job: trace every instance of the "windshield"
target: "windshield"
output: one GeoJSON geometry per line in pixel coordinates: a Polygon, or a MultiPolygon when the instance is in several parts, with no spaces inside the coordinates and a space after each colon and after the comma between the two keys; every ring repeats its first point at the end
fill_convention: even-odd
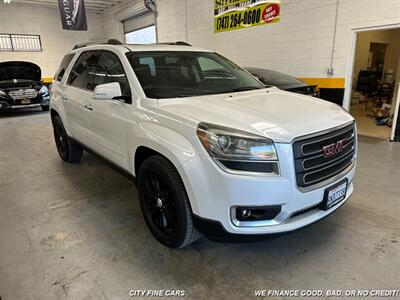
{"type": "Polygon", "coordinates": [[[263,88],[266,87],[244,70],[232,62],[218,54],[209,52],[157,51],[150,52],[133,52],[126,54],[147,97],[152,98],[167,98],[186,97],[244,91],[263,88]]]}
{"type": "Polygon", "coordinates": [[[279,72],[266,69],[254,68],[246,68],[249,72],[255,76],[261,81],[265,84],[273,85],[278,87],[282,86],[293,85],[306,85],[304,82],[292,76],[282,73],[279,72]]]}

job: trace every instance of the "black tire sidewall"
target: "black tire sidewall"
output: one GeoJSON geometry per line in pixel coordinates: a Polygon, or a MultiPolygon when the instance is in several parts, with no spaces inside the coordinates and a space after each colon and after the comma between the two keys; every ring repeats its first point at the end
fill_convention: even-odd
{"type": "MultiPolygon", "coordinates": [[[[58,153],[62,160],[67,161],[68,161],[69,154],[70,148],[69,143],[69,139],[62,122],[60,117],[59,116],[55,116],[54,119],[54,127],[58,125],[61,127],[61,132],[62,130],[63,137],[67,143],[66,152],[65,154],[61,153],[58,147],[57,148],[58,153]]],[[[54,128],[54,138],[56,141],[56,133],[54,128]]]]}
{"type": "Polygon", "coordinates": [[[170,162],[160,156],[153,156],[145,161],[141,166],[139,171],[137,183],[138,193],[142,212],[147,225],[152,233],[156,238],[159,241],[163,244],[171,248],[179,248],[183,243],[185,239],[187,227],[187,215],[186,206],[188,201],[185,189],[177,171],[172,168],[170,162]],[[146,176],[150,172],[152,172],[161,178],[166,186],[167,184],[175,201],[177,212],[177,218],[176,231],[171,235],[167,235],[158,230],[149,219],[150,218],[145,207],[144,183],[146,176]],[[176,174],[171,174],[174,170],[176,174]]]}

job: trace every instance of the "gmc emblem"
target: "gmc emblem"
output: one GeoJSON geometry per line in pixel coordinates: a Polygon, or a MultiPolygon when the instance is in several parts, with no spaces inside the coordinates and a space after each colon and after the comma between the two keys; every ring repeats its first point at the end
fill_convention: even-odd
{"type": "Polygon", "coordinates": [[[346,139],[344,139],[337,142],[323,147],[323,152],[324,158],[328,158],[334,155],[343,151],[346,146],[346,139]]]}

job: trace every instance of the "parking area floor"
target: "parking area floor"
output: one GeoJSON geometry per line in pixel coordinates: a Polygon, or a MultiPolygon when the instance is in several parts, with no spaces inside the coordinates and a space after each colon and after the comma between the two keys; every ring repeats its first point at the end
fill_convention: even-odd
{"type": "Polygon", "coordinates": [[[129,299],[129,290],[185,290],[186,298],[207,299],[243,299],[253,297],[255,289],[314,289],[323,290],[344,289],[400,288],[400,144],[360,137],[358,163],[355,181],[355,191],[350,200],[333,215],[300,231],[269,241],[243,244],[227,244],[211,242],[204,238],[193,246],[182,250],[171,250],[158,243],[150,234],[141,215],[134,183],[91,155],[85,154],[80,164],[66,164],[59,159],[53,140],[49,114],[41,112],[0,115],[0,296],[2,300],[27,299],[129,299]]]}

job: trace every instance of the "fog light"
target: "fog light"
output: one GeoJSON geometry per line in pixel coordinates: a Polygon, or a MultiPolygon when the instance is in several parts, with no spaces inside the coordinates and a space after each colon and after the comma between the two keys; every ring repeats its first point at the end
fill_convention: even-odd
{"type": "Polygon", "coordinates": [[[264,207],[237,207],[236,210],[236,219],[239,221],[256,221],[271,220],[275,218],[281,211],[281,206],[268,206],[264,207]]]}
{"type": "Polygon", "coordinates": [[[249,209],[242,209],[241,212],[242,218],[249,218],[251,215],[251,210],[249,209]]]}

